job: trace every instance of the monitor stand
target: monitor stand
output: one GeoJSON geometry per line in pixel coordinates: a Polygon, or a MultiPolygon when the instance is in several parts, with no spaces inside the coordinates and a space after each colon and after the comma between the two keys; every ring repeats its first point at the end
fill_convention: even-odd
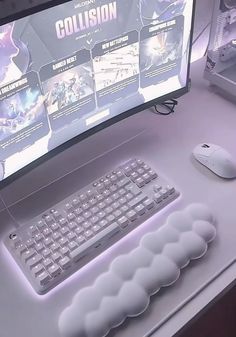
{"type": "Polygon", "coordinates": [[[150,131],[150,124],[142,113],[120,122],[92,136],[62,152],[15,181],[1,191],[2,196],[11,213],[20,225],[31,219],[38,214],[49,208],[78,190],[90,183],[97,178],[110,171],[131,158],[140,157],[141,152],[145,153],[150,131]]]}

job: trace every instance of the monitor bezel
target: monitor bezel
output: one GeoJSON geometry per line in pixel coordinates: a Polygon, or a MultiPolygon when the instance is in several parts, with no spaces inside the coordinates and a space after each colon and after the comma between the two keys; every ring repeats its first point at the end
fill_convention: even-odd
{"type": "MultiPolygon", "coordinates": [[[[25,175],[42,164],[51,159],[63,151],[82,141],[100,131],[108,127],[134,115],[140,112],[150,108],[156,105],[164,102],[170,99],[177,99],[185,94],[189,92],[191,81],[190,76],[190,72],[191,58],[194,26],[194,22],[196,5],[196,0],[193,0],[193,5],[192,20],[189,43],[190,49],[189,47],[188,64],[186,82],[186,86],[170,93],[157,98],[133,108],[122,113],[110,119],[105,121],[98,125],[76,136],[62,144],[35,160],[30,163],[11,175],[0,182],[0,190],[6,187],[21,177],[25,175]]],[[[7,17],[3,19],[0,19],[0,26],[22,18],[42,11],[59,5],[70,1],[72,0],[55,0],[45,4],[39,5],[33,8],[31,8],[7,17]]]]}

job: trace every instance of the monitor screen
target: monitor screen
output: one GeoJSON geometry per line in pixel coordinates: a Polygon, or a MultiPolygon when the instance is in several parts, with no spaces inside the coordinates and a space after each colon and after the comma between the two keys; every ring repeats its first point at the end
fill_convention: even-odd
{"type": "Polygon", "coordinates": [[[188,86],[190,47],[194,0],[74,0],[16,20],[0,26],[0,180],[4,181],[23,168],[75,137],[88,135],[106,125],[106,121],[116,121],[117,116],[127,117],[135,109],[145,108],[160,98],[172,96],[188,86]]]}

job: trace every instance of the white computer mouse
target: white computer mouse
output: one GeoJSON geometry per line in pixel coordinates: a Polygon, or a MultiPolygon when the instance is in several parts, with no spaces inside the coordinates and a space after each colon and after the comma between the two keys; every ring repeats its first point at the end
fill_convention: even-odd
{"type": "Polygon", "coordinates": [[[223,178],[231,179],[236,177],[236,159],[233,158],[231,154],[221,147],[217,145],[206,143],[198,145],[194,150],[193,155],[196,160],[208,168],[217,175],[223,178]]]}

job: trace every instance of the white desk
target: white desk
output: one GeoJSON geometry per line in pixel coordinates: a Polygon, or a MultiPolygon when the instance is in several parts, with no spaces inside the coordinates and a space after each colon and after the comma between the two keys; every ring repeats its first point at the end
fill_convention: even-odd
{"type": "MultiPolygon", "coordinates": [[[[217,177],[192,159],[190,153],[196,144],[207,141],[221,145],[236,155],[236,106],[230,102],[212,92],[202,77],[204,62],[194,63],[192,73],[193,87],[190,93],[181,99],[175,114],[168,117],[158,116],[148,110],[105,130],[64,152],[20,179],[2,192],[8,204],[16,202],[25,194],[29,194],[34,190],[48,183],[53,177],[57,178],[78,167],[83,166],[58,182],[15,205],[12,210],[19,221],[25,221],[52,204],[106,172],[121,162],[131,157],[140,157],[150,163],[180,190],[182,195],[180,199],[125,238],[47,295],[42,297],[36,296],[25,279],[9,258],[1,243],[0,248],[0,323],[1,337],[22,336],[26,337],[59,336],[57,324],[59,314],[70,303],[73,296],[79,289],[91,284],[99,274],[107,270],[108,266],[114,257],[135,247],[143,234],[154,229],[163,224],[168,214],[193,202],[207,203],[214,213],[218,221],[217,228],[218,236],[203,259],[191,263],[182,273],[181,277],[174,286],[164,289],[157,295],[153,297],[148,309],[140,318],[129,319],[119,328],[110,333],[109,337],[143,337],[157,325],[165,321],[167,316],[192,296],[207,283],[210,284],[185,306],[164,323],[152,336],[159,337],[172,336],[209,302],[234,280],[236,275],[236,267],[227,268],[236,256],[235,240],[236,236],[235,210],[236,190],[236,181],[226,181],[217,177]],[[222,269],[226,269],[214,282],[210,282],[222,269]],[[90,162],[96,155],[106,153],[94,161],[90,162]],[[134,139],[126,140],[135,135],[134,139]]],[[[12,228],[8,215],[4,211],[1,215],[0,238],[4,237],[12,228]]]]}

